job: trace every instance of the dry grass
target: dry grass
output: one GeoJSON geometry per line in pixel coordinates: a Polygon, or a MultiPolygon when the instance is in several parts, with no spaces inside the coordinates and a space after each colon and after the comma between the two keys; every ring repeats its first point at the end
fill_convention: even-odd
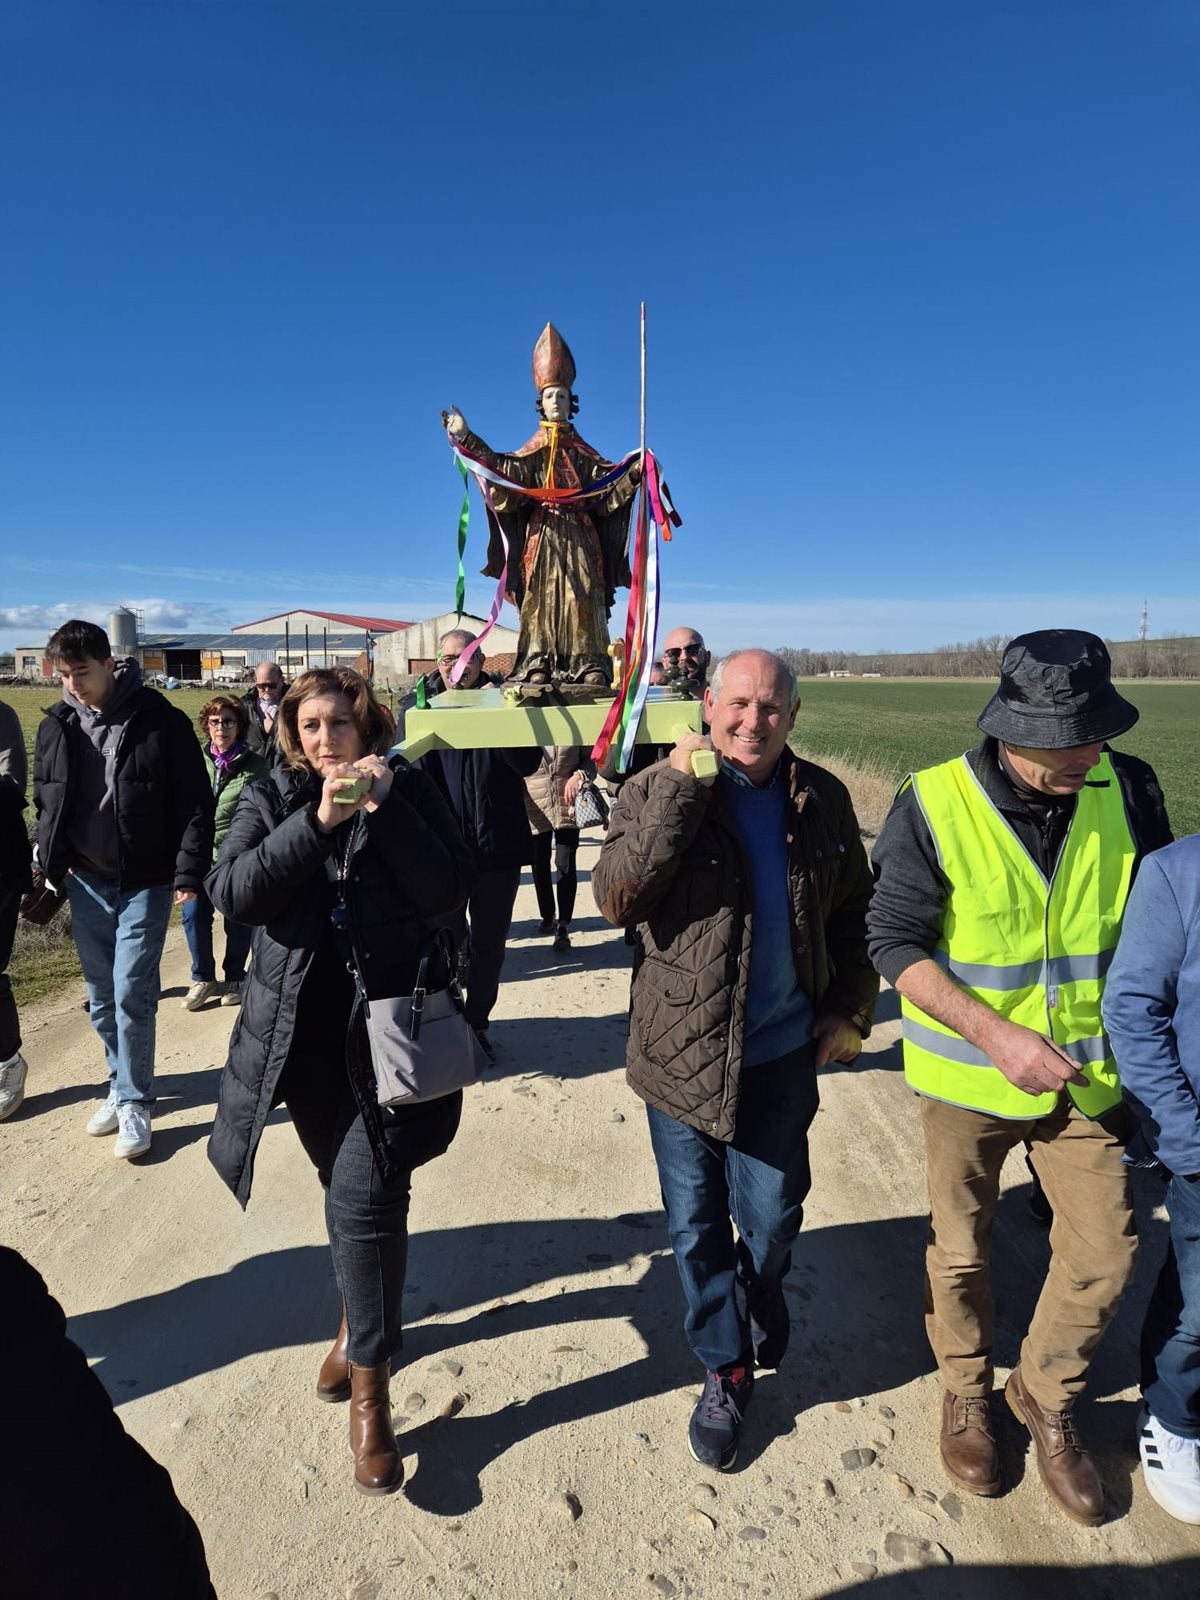
{"type": "Polygon", "coordinates": [[[53,993],[64,985],[81,977],[76,949],[71,935],[70,910],[64,907],[48,926],[38,926],[18,921],[12,957],[8,969],[18,1007],[30,1004],[53,993]]]}
{"type": "Polygon", "coordinates": [[[868,761],[853,762],[845,755],[825,753],[817,756],[801,749],[801,754],[830,772],[845,784],[850,793],[861,831],[865,837],[873,838],[879,834],[896,793],[897,780],[893,771],[883,765],[868,761]]]}

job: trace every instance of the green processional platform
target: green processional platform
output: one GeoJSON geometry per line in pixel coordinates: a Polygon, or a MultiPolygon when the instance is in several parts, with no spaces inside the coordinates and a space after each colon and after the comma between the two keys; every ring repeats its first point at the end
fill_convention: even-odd
{"type": "MultiPolygon", "coordinates": [[[[498,686],[480,690],[447,690],[437,695],[427,709],[410,708],[405,715],[405,738],[393,751],[412,761],[435,749],[527,748],[533,746],[591,748],[600,734],[614,700],[611,690],[559,697],[552,692],[533,693],[527,688],[498,686]]],[[[702,702],[681,696],[668,686],[649,689],[637,734],[637,743],[671,745],[684,734],[702,731],[702,702]]]]}

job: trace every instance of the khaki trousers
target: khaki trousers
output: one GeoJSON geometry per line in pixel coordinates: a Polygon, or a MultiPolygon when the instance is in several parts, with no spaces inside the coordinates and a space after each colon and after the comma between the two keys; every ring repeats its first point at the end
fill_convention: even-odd
{"type": "Polygon", "coordinates": [[[1049,1270],[1020,1354],[1021,1375],[1035,1402],[1050,1412],[1068,1411],[1084,1387],[1088,1365],[1131,1279],[1138,1250],[1127,1171],[1121,1163],[1123,1143],[1104,1126],[1081,1115],[1064,1092],[1054,1112],[1034,1121],[1014,1121],[925,1098],[921,1101],[931,1219],[925,1278],[926,1330],[945,1388],[958,1396],[984,1396],[992,1392],[994,1315],[989,1266],[991,1237],[1004,1159],[1013,1147],[1029,1139],[1033,1165],[1054,1212],[1049,1270]]]}

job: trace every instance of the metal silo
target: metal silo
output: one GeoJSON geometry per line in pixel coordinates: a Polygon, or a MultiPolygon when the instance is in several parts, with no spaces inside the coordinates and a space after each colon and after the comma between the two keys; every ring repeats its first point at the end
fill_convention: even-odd
{"type": "Polygon", "coordinates": [[[116,607],[109,616],[108,629],[110,645],[113,656],[117,658],[135,656],[138,648],[137,620],[133,612],[125,607],[116,607]]]}

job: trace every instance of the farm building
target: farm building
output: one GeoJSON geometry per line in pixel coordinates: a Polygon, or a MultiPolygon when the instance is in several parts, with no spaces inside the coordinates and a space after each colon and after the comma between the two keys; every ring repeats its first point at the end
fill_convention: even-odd
{"type": "MultiPolygon", "coordinates": [[[[288,678],[309,667],[345,664],[365,671],[375,640],[404,630],[410,625],[400,621],[312,611],[294,611],[219,633],[149,633],[142,628],[138,615],[121,606],[108,615],[106,627],[115,656],[136,656],[146,673],[184,681],[241,681],[262,661],[277,661],[288,678]]],[[[54,676],[44,642],[15,648],[14,670],[18,675],[39,681],[54,676]]]]}
{"type": "MultiPolygon", "coordinates": [[[[376,638],[374,656],[376,681],[385,686],[406,688],[418,675],[436,670],[438,642],[445,633],[458,626],[478,635],[485,625],[485,619],[465,612],[460,620],[452,611],[409,625],[403,631],[376,638]]],[[[503,675],[511,670],[515,658],[518,636],[516,630],[498,624],[484,642],[486,671],[503,675]]]]}

